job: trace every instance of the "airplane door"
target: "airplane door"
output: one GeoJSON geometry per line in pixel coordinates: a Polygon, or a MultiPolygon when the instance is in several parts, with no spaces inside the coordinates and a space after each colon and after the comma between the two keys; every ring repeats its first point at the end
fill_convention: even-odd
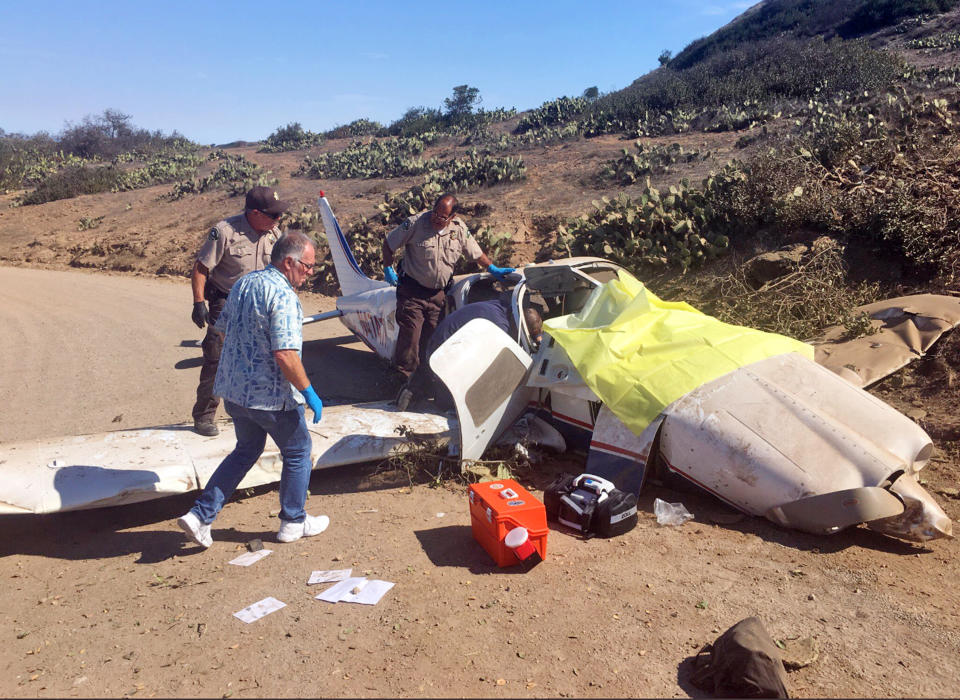
{"type": "Polygon", "coordinates": [[[475,460],[480,458],[485,450],[523,411],[536,390],[526,386],[525,379],[533,359],[504,332],[485,319],[474,319],[467,323],[442,344],[429,358],[430,367],[451,393],[457,412],[460,434],[460,460],[475,460]]]}

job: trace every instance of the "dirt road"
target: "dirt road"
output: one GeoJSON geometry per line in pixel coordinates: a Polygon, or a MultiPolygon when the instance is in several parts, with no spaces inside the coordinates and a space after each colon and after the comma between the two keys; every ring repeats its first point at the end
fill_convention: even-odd
{"type": "MultiPolygon", "coordinates": [[[[0,395],[6,397],[0,410],[0,441],[90,433],[189,421],[201,360],[200,342],[204,333],[190,321],[191,297],[186,280],[0,267],[0,395]]],[[[384,366],[336,320],[306,325],[304,361],[323,398],[338,401],[372,400],[391,387],[384,366]]],[[[305,315],[333,308],[332,298],[318,295],[302,296],[305,315]]]]}
{"type": "MultiPolygon", "coordinates": [[[[82,696],[472,696],[505,697],[697,695],[687,680],[691,655],[733,623],[758,614],[776,639],[815,636],[822,652],[813,664],[788,676],[791,693],[809,696],[956,696],[960,691],[960,548],[955,540],[916,547],[857,529],[827,539],[784,531],[758,519],[731,517],[712,502],[658,488],[643,495],[641,525],[619,539],[582,541],[556,529],[550,533],[547,560],[527,574],[495,568],[471,539],[465,487],[454,483],[410,485],[404,473],[352,467],[314,474],[307,509],[332,517],[327,533],[286,546],[275,543],[276,489],[263,487],[227,506],[213,529],[214,545],[206,552],[187,544],[172,521],[189,507],[192,497],[170,498],[133,506],[42,517],[0,518],[0,573],[6,588],[0,607],[0,695],[24,697],[82,696]],[[314,601],[318,587],[305,585],[311,570],[342,568],[397,584],[376,607],[314,601]],[[698,519],[679,528],[659,528],[650,514],[654,496],[685,503],[698,519]],[[287,606],[248,626],[231,614],[269,595],[287,606]],[[255,537],[274,553],[248,569],[227,564],[255,537]]],[[[189,321],[189,290],[185,282],[0,267],[0,441],[179,422],[188,418],[197,369],[199,331],[189,321]]],[[[313,381],[335,399],[368,399],[393,389],[381,364],[333,324],[308,327],[306,356],[313,381]]],[[[945,492],[957,474],[934,462],[924,476],[945,492]]],[[[521,475],[530,488],[542,488],[548,476],[532,470],[521,475]]],[[[317,297],[303,301],[307,313],[331,307],[332,299],[317,297]]],[[[960,517],[960,500],[939,497],[951,517],[960,517]]]]}

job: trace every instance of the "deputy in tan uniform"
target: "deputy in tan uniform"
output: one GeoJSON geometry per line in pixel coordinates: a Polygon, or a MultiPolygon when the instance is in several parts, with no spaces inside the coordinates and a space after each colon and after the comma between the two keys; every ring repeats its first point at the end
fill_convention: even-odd
{"type": "Polygon", "coordinates": [[[394,365],[408,380],[421,361],[420,348],[425,346],[444,312],[446,292],[452,281],[454,268],[462,254],[470,261],[476,261],[502,282],[515,269],[496,267],[483,252],[463,221],[453,215],[458,201],[452,194],[446,194],[437,199],[432,211],[410,217],[387,235],[383,247],[384,279],[397,287],[397,304],[396,315],[399,331],[394,357],[394,365]],[[402,274],[399,278],[393,267],[394,253],[402,247],[404,251],[402,274]]]}
{"type": "Polygon", "coordinates": [[[197,399],[192,411],[195,430],[203,436],[216,436],[219,431],[214,421],[220,400],[212,394],[224,338],[212,328],[224,306],[230,290],[236,280],[249,272],[263,269],[269,264],[273,245],[280,236],[277,220],[289,207],[271,187],[258,186],[250,190],[246,196],[244,213],[229,218],[218,223],[212,228],[197,255],[191,278],[194,304],[191,318],[199,328],[208,327],[202,344],[203,360],[197,392],[197,399]]]}

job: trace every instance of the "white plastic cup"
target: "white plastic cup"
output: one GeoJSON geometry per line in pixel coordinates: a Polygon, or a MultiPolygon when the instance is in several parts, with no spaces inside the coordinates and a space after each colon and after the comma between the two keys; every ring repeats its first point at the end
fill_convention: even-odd
{"type": "Polygon", "coordinates": [[[529,568],[536,564],[540,563],[542,559],[530,539],[527,529],[523,527],[516,527],[508,532],[505,537],[504,542],[514,553],[522,564],[527,568],[529,568]]]}

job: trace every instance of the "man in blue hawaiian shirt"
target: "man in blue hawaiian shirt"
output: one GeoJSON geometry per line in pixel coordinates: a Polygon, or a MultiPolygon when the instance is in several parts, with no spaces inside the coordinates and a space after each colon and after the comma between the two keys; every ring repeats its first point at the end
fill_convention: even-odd
{"type": "Polygon", "coordinates": [[[267,434],[274,440],[284,458],[279,490],[281,525],[277,540],[287,542],[321,533],[330,522],[326,516],[309,516],[304,509],[312,464],[311,458],[312,442],[305,420],[304,401],[314,412],[314,424],[321,419],[322,403],[310,383],[300,357],[302,346],[302,309],[296,292],[315,266],[315,248],[310,238],[299,232],[287,232],[273,245],[270,266],[244,275],[233,286],[214,328],[224,334],[224,343],[213,392],[224,399],[225,408],[233,420],[237,441],[235,449],[221,462],[191,510],[177,521],[179,525],[195,543],[208,548],[212,543],[210,525],[246,474],[262,455],[267,434]]]}

